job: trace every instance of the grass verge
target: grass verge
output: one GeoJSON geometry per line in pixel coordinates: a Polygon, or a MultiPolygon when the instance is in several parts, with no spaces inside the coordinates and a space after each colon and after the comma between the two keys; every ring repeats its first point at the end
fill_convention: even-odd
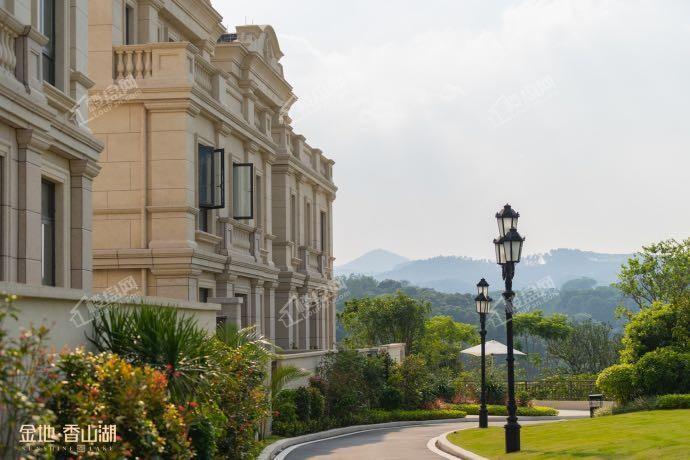
{"type": "Polygon", "coordinates": [[[491,459],[554,458],[568,458],[609,459],[619,458],[634,459],[686,459],[690,450],[690,409],[639,412],[591,419],[570,420],[562,422],[523,426],[521,432],[522,452],[508,455],[504,453],[504,431],[502,427],[491,427],[487,429],[460,430],[448,436],[450,441],[477,454],[491,459]]]}

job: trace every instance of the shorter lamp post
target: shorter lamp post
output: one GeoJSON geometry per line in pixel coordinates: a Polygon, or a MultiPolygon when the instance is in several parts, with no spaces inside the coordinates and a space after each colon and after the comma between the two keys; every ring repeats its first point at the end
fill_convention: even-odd
{"type": "Polygon", "coordinates": [[[477,285],[478,294],[475,298],[476,308],[480,318],[481,356],[481,387],[479,417],[479,428],[488,428],[488,412],[486,404],[486,367],[485,363],[486,359],[485,354],[486,328],[486,316],[489,312],[492,299],[489,296],[488,291],[489,285],[483,277],[477,285]]]}

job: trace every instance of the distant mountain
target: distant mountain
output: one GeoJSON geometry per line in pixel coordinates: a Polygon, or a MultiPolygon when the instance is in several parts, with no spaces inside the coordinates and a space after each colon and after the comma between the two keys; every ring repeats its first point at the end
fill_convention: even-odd
{"type": "MultiPolygon", "coordinates": [[[[453,256],[440,256],[428,259],[411,261],[400,263],[406,259],[382,250],[377,250],[367,254],[344,266],[348,271],[337,271],[341,274],[359,273],[372,274],[379,280],[388,279],[407,281],[418,286],[432,288],[442,292],[474,292],[477,281],[483,277],[493,286],[497,288],[502,285],[500,267],[492,261],[453,256]],[[388,259],[388,264],[397,264],[394,268],[380,270],[386,263],[375,264],[379,257],[368,257],[373,253],[382,253],[398,257],[397,263],[393,258],[388,259]]],[[[517,268],[514,286],[518,290],[530,286],[546,288],[551,287],[560,288],[564,282],[584,277],[593,278],[598,285],[608,285],[616,281],[621,265],[632,255],[598,253],[573,249],[556,249],[544,254],[525,256],[517,268]]]]}
{"type": "Polygon", "coordinates": [[[409,259],[389,251],[381,249],[375,249],[343,265],[335,267],[336,273],[340,275],[346,275],[354,273],[372,275],[393,270],[401,264],[409,261],[409,259]]]}

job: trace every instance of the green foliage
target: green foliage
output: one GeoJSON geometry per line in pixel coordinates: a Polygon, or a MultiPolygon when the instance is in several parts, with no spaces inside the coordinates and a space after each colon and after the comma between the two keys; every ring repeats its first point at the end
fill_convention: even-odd
{"type": "Polygon", "coordinates": [[[630,297],[641,309],[648,308],[656,302],[669,303],[671,304],[690,294],[690,238],[680,242],[673,240],[667,240],[646,247],[622,266],[619,276],[620,282],[616,285],[625,295],[630,297]]]}
{"type": "Polygon", "coordinates": [[[207,379],[216,369],[211,360],[211,342],[205,332],[198,327],[194,318],[180,314],[177,309],[142,305],[131,309],[116,307],[96,310],[93,325],[93,335],[88,339],[101,351],[109,351],[120,355],[127,361],[136,365],[147,365],[164,373],[168,380],[169,389],[175,401],[184,401],[207,386],[207,379]]]}
{"type": "Polygon", "coordinates": [[[292,365],[282,366],[277,367],[272,371],[271,378],[271,393],[274,400],[287,384],[291,382],[307,376],[309,373],[304,370],[292,365]]]}
{"type": "Polygon", "coordinates": [[[533,399],[550,400],[587,400],[588,395],[596,392],[596,386],[595,382],[597,378],[597,374],[575,374],[571,375],[565,374],[557,374],[540,379],[529,383],[528,392],[533,399]]]}
{"type": "Polygon", "coordinates": [[[399,291],[394,294],[381,296],[373,298],[367,297],[346,301],[344,311],[338,314],[338,319],[350,335],[348,340],[351,345],[360,346],[367,346],[391,343],[405,343],[408,351],[412,349],[413,343],[423,335],[425,317],[430,313],[430,306],[428,302],[415,299],[399,291]]]}
{"type": "Polygon", "coordinates": [[[311,419],[317,420],[324,416],[325,412],[325,398],[323,394],[316,388],[312,387],[308,387],[309,398],[310,406],[310,415],[311,419]]]}
{"type": "Polygon", "coordinates": [[[690,394],[669,394],[660,396],[656,400],[656,409],[690,409],[690,394]]]}
{"type": "Polygon", "coordinates": [[[367,411],[357,416],[354,421],[358,424],[364,424],[383,423],[397,421],[417,421],[443,419],[450,419],[463,418],[467,415],[464,411],[455,409],[428,409],[398,410],[388,411],[376,409],[367,411]]]}
{"type": "MultiPolygon", "coordinates": [[[[58,364],[62,382],[60,391],[49,403],[57,418],[55,422],[59,427],[74,423],[80,426],[104,424],[115,424],[121,440],[112,445],[118,452],[109,452],[115,456],[119,455],[128,457],[134,454],[146,458],[193,458],[193,451],[187,439],[184,417],[168,397],[166,376],[147,366],[135,367],[112,353],[90,354],[78,349],[72,353],[62,355],[58,364]]],[[[71,455],[77,455],[76,445],[64,444],[63,448],[74,449],[71,455]]]]}
{"type": "Polygon", "coordinates": [[[326,397],[327,413],[331,416],[338,418],[342,417],[349,413],[361,411],[369,407],[370,402],[367,398],[367,383],[364,377],[364,370],[366,357],[353,350],[340,350],[342,351],[329,353],[324,356],[320,365],[317,369],[317,375],[327,382],[325,397],[326,397]]]}
{"type": "Polygon", "coordinates": [[[668,394],[678,392],[690,392],[690,352],[680,352],[668,347],[666,348],[659,348],[645,354],[635,365],[637,376],[637,383],[641,392],[646,395],[668,394]]]}
{"type": "MultiPolygon", "coordinates": [[[[554,416],[558,415],[558,411],[554,408],[542,406],[523,406],[517,408],[517,416],[554,416]]],[[[463,411],[470,415],[479,415],[480,404],[457,404],[452,406],[454,408],[463,411]]],[[[507,407],[504,405],[487,405],[487,408],[489,415],[502,416],[507,415],[507,407]]]]}
{"type": "Polygon", "coordinates": [[[626,327],[622,342],[624,347],[621,353],[621,361],[627,363],[634,363],[646,353],[662,347],[672,346],[690,350],[690,341],[688,337],[690,329],[690,301],[686,299],[680,299],[672,304],[664,304],[657,302],[633,316],[626,327]]]}
{"type": "Polygon", "coordinates": [[[48,331],[45,327],[32,327],[27,330],[19,330],[18,338],[9,337],[8,328],[16,331],[16,312],[12,304],[17,296],[2,294],[0,301],[0,458],[12,458],[16,456],[15,448],[19,445],[16,438],[20,426],[24,424],[51,424],[55,418],[54,414],[44,403],[60,389],[52,355],[45,350],[48,331]]]}
{"type": "Polygon", "coordinates": [[[409,355],[395,370],[391,378],[392,383],[400,390],[402,395],[403,407],[410,409],[417,408],[423,404],[432,401],[435,396],[432,392],[429,386],[431,376],[422,357],[417,355],[409,355]]]}
{"type": "Polygon", "coordinates": [[[385,386],[382,390],[379,401],[382,409],[389,410],[393,410],[398,409],[401,407],[403,399],[402,392],[397,388],[393,386],[385,386]]]}
{"type": "Polygon", "coordinates": [[[306,387],[300,387],[296,389],[294,397],[295,409],[297,417],[300,421],[307,422],[311,419],[311,406],[310,395],[306,387]]]}
{"type": "Polygon", "coordinates": [[[582,321],[571,323],[569,332],[563,336],[549,339],[547,349],[549,354],[559,359],[567,365],[569,372],[576,374],[587,373],[595,373],[617,362],[620,346],[620,337],[612,334],[612,329],[610,325],[587,319],[582,321]]]}
{"type": "Polygon", "coordinates": [[[514,316],[513,321],[514,332],[516,336],[532,336],[547,340],[558,339],[566,337],[572,330],[571,326],[566,315],[558,313],[555,313],[549,316],[544,316],[543,312],[539,310],[535,310],[530,312],[517,314],[514,316]]]}
{"type": "Polygon", "coordinates": [[[615,364],[601,371],[596,382],[597,386],[607,398],[612,398],[619,402],[624,403],[631,401],[637,395],[638,391],[636,387],[637,381],[637,372],[635,368],[632,364],[615,364]]]}
{"type": "Polygon", "coordinates": [[[479,335],[475,326],[454,321],[450,316],[435,316],[425,321],[424,334],[414,345],[414,351],[422,355],[431,369],[438,369],[444,367],[459,368],[460,351],[470,345],[479,342],[479,335]]]}

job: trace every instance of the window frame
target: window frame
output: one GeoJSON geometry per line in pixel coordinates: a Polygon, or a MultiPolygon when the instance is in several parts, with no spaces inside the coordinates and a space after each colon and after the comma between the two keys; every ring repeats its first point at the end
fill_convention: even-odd
{"type": "Polygon", "coordinates": [[[239,163],[233,162],[233,219],[238,220],[250,220],[254,219],[255,210],[254,201],[254,175],[255,175],[253,163],[239,163]],[[250,198],[249,196],[250,210],[249,215],[245,216],[237,215],[237,208],[236,204],[238,199],[238,194],[235,188],[237,182],[235,173],[236,169],[243,167],[250,167],[249,176],[249,190],[250,198]]]}
{"type": "Polygon", "coordinates": [[[57,192],[57,184],[42,177],[41,184],[41,278],[42,276],[41,284],[45,286],[57,286],[58,277],[57,272],[58,265],[56,248],[57,244],[57,213],[58,207],[57,192]],[[46,237],[46,228],[49,224],[51,228],[52,243],[50,249],[51,255],[50,259],[51,263],[51,275],[50,279],[47,278],[46,237]],[[46,212],[44,198],[44,188],[47,184],[50,188],[50,198],[52,206],[52,214],[46,212]]]}
{"type": "Polygon", "coordinates": [[[42,74],[41,76],[42,80],[54,86],[56,85],[57,67],[56,63],[57,59],[57,48],[56,44],[57,38],[57,0],[39,0],[39,25],[41,33],[48,37],[49,41],[41,50],[42,74]],[[50,4],[51,12],[50,31],[46,31],[46,4],[50,4]]]}
{"type": "MultiPolygon", "coordinates": [[[[197,185],[197,189],[199,208],[207,210],[210,209],[220,209],[225,207],[225,197],[226,193],[225,186],[225,148],[216,148],[199,143],[197,155],[198,164],[197,185]],[[211,168],[210,177],[211,182],[208,186],[211,196],[207,198],[204,193],[205,201],[202,201],[202,176],[203,172],[202,163],[202,156],[204,161],[210,161],[211,168]],[[215,180],[220,180],[218,185],[215,180]],[[219,201],[215,200],[219,197],[219,201]]],[[[204,184],[204,188],[208,187],[204,184]]]]}

